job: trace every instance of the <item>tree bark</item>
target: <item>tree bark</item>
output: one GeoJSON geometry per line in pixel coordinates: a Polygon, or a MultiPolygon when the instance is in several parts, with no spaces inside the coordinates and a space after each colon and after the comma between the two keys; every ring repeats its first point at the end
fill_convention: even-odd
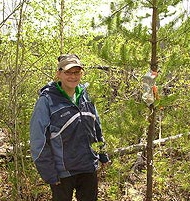
{"type": "Polygon", "coordinates": [[[10,88],[11,93],[10,94],[10,104],[12,120],[12,130],[13,148],[13,154],[15,169],[15,180],[16,178],[15,186],[17,190],[15,197],[16,200],[21,200],[21,192],[20,194],[21,187],[19,161],[19,153],[20,141],[20,137],[18,131],[18,120],[17,116],[18,108],[18,83],[17,83],[19,72],[19,46],[21,38],[22,25],[23,15],[23,9],[24,3],[23,3],[20,8],[19,13],[18,27],[16,28],[18,29],[17,34],[16,53],[15,65],[14,70],[13,78],[10,84],[11,87],[10,88]]]}
{"type": "Polygon", "coordinates": [[[61,0],[61,4],[60,19],[60,54],[63,54],[64,44],[64,30],[63,32],[64,28],[64,12],[65,0],[61,0]]]}
{"type": "MultiPolygon", "coordinates": [[[[149,106],[150,111],[149,122],[148,134],[147,141],[147,184],[146,197],[146,201],[152,201],[152,195],[153,177],[153,141],[155,134],[155,123],[156,109],[154,106],[154,102],[153,104],[149,106]]],[[[157,17],[158,19],[157,12],[157,0],[153,0],[152,3],[153,7],[152,22],[152,48],[151,63],[151,67],[150,67],[152,71],[157,72],[157,29],[156,31],[157,23],[157,17]]]]}
{"type": "Polygon", "coordinates": [[[150,122],[148,130],[147,145],[147,177],[147,186],[146,197],[146,201],[151,201],[152,199],[152,195],[153,177],[153,141],[155,134],[155,122],[156,110],[153,105],[150,106],[150,111],[151,113],[149,117],[149,122],[150,122]]]}

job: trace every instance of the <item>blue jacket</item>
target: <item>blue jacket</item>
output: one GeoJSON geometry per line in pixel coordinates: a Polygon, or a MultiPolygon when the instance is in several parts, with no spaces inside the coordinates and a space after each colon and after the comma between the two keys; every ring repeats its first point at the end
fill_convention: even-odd
{"type": "Polygon", "coordinates": [[[62,178],[81,173],[88,173],[96,171],[98,166],[98,160],[103,163],[107,162],[109,160],[107,154],[93,150],[92,148],[92,144],[98,142],[104,142],[97,112],[94,106],[88,97],[85,87],[81,85],[82,88],[78,103],[78,105],[75,104],[61,93],[57,88],[55,82],[52,82],[40,90],[40,96],[36,103],[32,116],[30,124],[30,139],[31,153],[38,171],[45,182],[50,184],[54,184],[62,178]]]}

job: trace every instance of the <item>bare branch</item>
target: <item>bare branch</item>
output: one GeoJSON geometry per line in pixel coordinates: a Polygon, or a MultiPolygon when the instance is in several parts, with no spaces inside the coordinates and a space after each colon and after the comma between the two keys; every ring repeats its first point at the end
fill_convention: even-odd
{"type": "MultiPolygon", "coordinates": [[[[119,153],[120,155],[129,154],[135,153],[143,150],[146,148],[147,144],[140,143],[138,144],[132,145],[125,148],[119,148],[114,151],[114,153],[119,153]]],[[[187,134],[179,134],[178,135],[172,136],[165,138],[154,140],[153,143],[154,146],[158,144],[163,145],[168,141],[171,140],[175,140],[182,137],[187,134]]],[[[190,136],[190,131],[189,133],[187,133],[188,136],[189,134],[190,136]]]]}
{"type": "Polygon", "coordinates": [[[28,0],[23,0],[23,2],[21,2],[16,6],[12,12],[13,13],[10,13],[5,19],[4,18],[2,22],[0,22],[0,29],[8,19],[21,7],[22,7],[22,5],[28,0]]]}

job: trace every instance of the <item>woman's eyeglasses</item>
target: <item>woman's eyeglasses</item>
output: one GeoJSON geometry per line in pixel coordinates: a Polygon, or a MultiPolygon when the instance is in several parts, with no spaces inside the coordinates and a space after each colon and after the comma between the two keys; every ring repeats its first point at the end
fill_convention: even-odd
{"type": "Polygon", "coordinates": [[[78,76],[82,74],[82,72],[80,71],[72,71],[74,72],[70,71],[64,71],[63,73],[68,76],[72,76],[73,75],[78,76]]]}

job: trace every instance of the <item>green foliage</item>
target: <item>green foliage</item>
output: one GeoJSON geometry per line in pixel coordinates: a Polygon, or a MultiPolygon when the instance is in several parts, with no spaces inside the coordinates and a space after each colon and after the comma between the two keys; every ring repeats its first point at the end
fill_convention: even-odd
{"type": "MultiPolygon", "coordinates": [[[[142,7],[150,8],[150,1],[119,1],[111,3],[111,15],[107,17],[101,17],[101,24],[108,28],[99,35],[90,32],[90,16],[86,16],[87,10],[93,10],[93,8],[83,1],[68,1],[64,15],[64,51],[78,54],[85,66],[85,75],[82,82],[89,82],[88,90],[92,100],[96,105],[101,119],[103,132],[107,142],[107,149],[111,156],[111,165],[106,170],[106,177],[104,181],[106,185],[105,196],[109,201],[121,200],[123,191],[131,173],[131,168],[136,159],[136,154],[121,156],[114,152],[117,148],[126,147],[146,141],[149,111],[142,99],[141,77],[149,70],[151,53],[150,28],[144,26],[140,18],[132,24],[138,4],[142,7]],[[80,8],[85,4],[84,11],[80,8]]],[[[10,187],[13,200],[18,193],[18,187],[22,187],[20,191],[23,196],[23,200],[36,200],[45,195],[50,188],[42,182],[32,162],[29,158],[29,122],[35,102],[38,97],[38,91],[45,84],[54,79],[56,68],[57,56],[59,55],[60,31],[59,22],[60,8],[59,1],[32,1],[27,3],[27,8],[23,13],[21,37],[18,41],[18,32],[13,31],[11,19],[5,22],[6,32],[0,32],[1,43],[0,50],[1,69],[0,74],[1,83],[0,100],[0,128],[6,128],[9,132],[8,140],[17,152],[10,152],[9,156],[15,159],[8,162],[6,167],[2,167],[4,171],[8,171],[7,183],[10,187]],[[16,174],[20,174],[18,179],[16,174]]],[[[182,13],[180,17],[158,28],[158,57],[159,73],[156,81],[159,91],[159,100],[154,101],[157,109],[155,140],[161,132],[161,138],[189,132],[190,118],[190,105],[189,100],[190,90],[189,45],[190,37],[189,30],[190,22],[182,13]],[[180,19],[182,23],[178,25],[180,19]]],[[[164,147],[155,148],[154,165],[154,192],[155,200],[167,200],[171,199],[186,200],[189,190],[189,182],[190,178],[189,169],[189,138],[187,134],[174,142],[167,142],[164,147]]],[[[177,6],[179,1],[164,1],[158,0],[160,18],[174,15],[169,10],[169,6],[177,6]]],[[[95,32],[97,27],[94,19],[93,26],[95,32]]],[[[19,20],[19,11],[14,16],[19,20]]],[[[92,2],[94,6],[99,2],[92,2]]],[[[145,18],[150,16],[149,12],[145,18]]],[[[50,197],[48,193],[46,200],[50,197]]]]}
{"type": "Polygon", "coordinates": [[[186,137],[185,137],[173,143],[169,142],[167,148],[163,148],[158,152],[154,165],[155,169],[156,167],[155,182],[155,193],[158,197],[156,198],[163,200],[164,198],[165,197],[161,196],[158,195],[159,191],[163,192],[165,195],[169,195],[170,198],[175,198],[177,193],[180,196],[181,200],[188,200],[188,193],[186,196],[185,192],[189,192],[189,185],[187,185],[188,182],[190,178],[189,170],[190,164],[188,159],[189,155],[187,150],[184,150],[184,146],[185,147],[189,146],[189,144],[186,137]],[[170,185],[167,184],[172,184],[170,185]]]}
{"type": "MultiPolygon", "coordinates": [[[[155,104],[158,110],[156,126],[156,138],[161,130],[162,138],[177,134],[189,132],[188,127],[190,119],[189,110],[189,59],[189,46],[188,48],[189,35],[185,30],[189,29],[188,20],[184,20],[184,16],[180,14],[180,17],[173,21],[158,29],[158,41],[159,75],[156,81],[159,89],[159,100],[156,100],[155,104]],[[180,19],[185,21],[181,27],[176,25],[180,19]]],[[[115,9],[112,13],[117,13],[117,15],[108,16],[104,22],[108,24],[108,34],[100,41],[96,41],[97,48],[94,48],[95,52],[109,63],[110,65],[117,66],[117,70],[126,70],[128,74],[133,68],[138,81],[140,82],[140,79],[149,67],[149,63],[151,50],[151,46],[148,42],[150,37],[148,29],[143,27],[141,22],[136,24],[133,29],[126,28],[127,21],[124,22],[125,18],[124,16],[125,10],[120,11],[121,6],[118,8],[112,6],[112,10],[115,9]]],[[[146,118],[147,112],[143,104],[137,99],[132,98],[132,100],[125,95],[131,92],[137,91],[136,94],[141,94],[137,83],[133,80],[129,81],[117,75],[118,80],[116,81],[117,85],[116,95],[114,94],[113,85],[107,85],[113,89],[109,91],[115,96],[109,104],[109,109],[101,116],[104,130],[110,151],[118,147],[126,147],[137,142],[145,137],[144,134],[148,125],[146,118]]],[[[155,189],[155,195],[160,194],[156,199],[163,200],[169,197],[174,198],[176,192],[172,191],[176,185],[185,187],[178,189],[182,194],[189,191],[186,187],[189,175],[185,174],[184,179],[182,175],[177,173],[173,176],[175,171],[183,164],[188,169],[189,165],[186,160],[181,160],[174,165],[169,176],[167,169],[170,161],[162,156],[160,165],[156,163],[155,167],[163,169],[159,177],[156,171],[156,182],[155,186],[159,185],[159,189],[155,189]],[[185,181],[184,185],[177,181],[177,177],[181,181],[185,181]],[[167,184],[172,182],[172,186],[167,184]],[[167,195],[164,198],[163,194],[167,195]],[[167,194],[168,189],[170,193],[167,194]],[[164,168],[166,169],[164,173],[164,168]]],[[[174,15],[176,12],[171,13],[168,6],[175,6],[181,1],[168,1],[167,4],[163,1],[159,1],[159,13],[161,17],[165,12],[165,17],[174,15]]],[[[177,145],[183,147],[189,146],[184,144],[183,146],[178,140],[177,145]]],[[[114,80],[113,74],[114,68],[112,66],[111,80],[114,80]]],[[[150,7],[150,3],[146,2],[145,7],[150,7]]],[[[117,169],[117,165],[113,164],[113,168],[117,169]]],[[[185,194],[180,197],[184,201],[185,194]]],[[[109,83],[109,77],[106,83],[109,83]]],[[[155,159],[157,162],[157,155],[155,159]]]]}

